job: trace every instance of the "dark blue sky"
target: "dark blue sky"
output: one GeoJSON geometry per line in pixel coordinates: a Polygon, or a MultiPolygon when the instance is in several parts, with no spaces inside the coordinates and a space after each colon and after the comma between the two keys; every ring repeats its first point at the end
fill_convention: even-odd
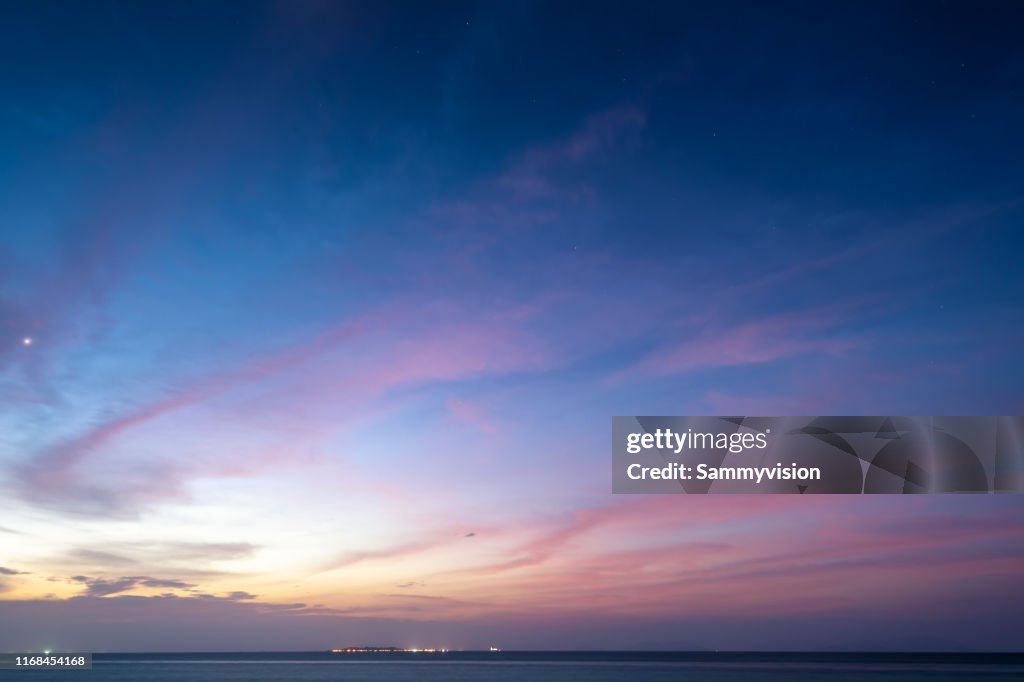
{"type": "MultiPolygon", "coordinates": [[[[259,631],[277,637],[297,612],[357,634],[372,615],[375,636],[414,645],[423,613],[452,626],[452,645],[468,645],[487,626],[507,643],[608,646],[625,622],[642,642],[672,618],[688,642],[707,647],[793,647],[782,640],[701,635],[700,620],[713,613],[723,631],[757,632],[769,613],[831,645],[887,609],[904,609],[883,634],[979,647],[1003,631],[1020,588],[1021,506],[1016,498],[823,501],[809,517],[792,501],[620,500],[606,481],[608,418],[616,414],[1021,414],[1023,328],[1024,48],[1020,3],[341,3],[8,3],[0,12],[0,494],[13,506],[0,522],[0,591],[34,627],[25,637],[47,639],[50,606],[119,623],[168,623],[225,602],[224,619],[262,618],[259,631]],[[788,570],[821,587],[815,603],[839,610],[828,616],[793,600],[788,570]],[[644,562],[665,598],[653,605],[625,568],[644,562]],[[968,637],[950,620],[960,602],[982,605],[968,637]],[[602,601],[610,585],[574,579],[582,570],[616,578],[620,602],[602,601]],[[848,547],[879,556],[862,582],[848,547]],[[677,513],[704,515],[706,526],[664,524],[677,513]],[[763,579],[743,573],[750,563],[776,567],[763,579]],[[592,616],[613,611],[625,619],[598,628],[592,616]],[[687,566],[682,584],[658,555],[687,566]],[[935,611],[933,594],[952,591],[956,599],[935,611]],[[412,469],[416,487],[394,477],[412,469]]],[[[100,639],[127,635],[76,627],[72,618],[59,636],[100,639]]]]}

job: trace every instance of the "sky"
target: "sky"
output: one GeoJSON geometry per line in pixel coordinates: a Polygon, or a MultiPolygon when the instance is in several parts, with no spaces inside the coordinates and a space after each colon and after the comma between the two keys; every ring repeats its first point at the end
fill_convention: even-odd
{"type": "Polygon", "coordinates": [[[1020,349],[1024,344],[1024,165],[1024,46],[1017,35],[1018,3],[621,3],[299,2],[278,3],[7,3],[0,12],[0,576],[0,650],[307,650],[363,644],[522,649],[1024,649],[1018,626],[1024,591],[1024,498],[1015,495],[844,496],[612,495],[609,478],[612,415],[1024,414],[1020,349]]]}

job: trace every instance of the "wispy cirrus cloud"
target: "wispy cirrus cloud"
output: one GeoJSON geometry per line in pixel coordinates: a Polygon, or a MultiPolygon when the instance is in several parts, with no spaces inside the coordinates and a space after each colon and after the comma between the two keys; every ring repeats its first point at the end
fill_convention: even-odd
{"type": "Polygon", "coordinates": [[[447,399],[446,406],[448,411],[459,420],[471,426],[488,435],[495,435],[497,432],[497,428],[482,412],[478,407],[464,400],[454,397],[447,399]]]}
{"type": "Polygon", "coordinates": [[[586,118],[581,127],[565,138],[530,148],[521,153],[502,174],[494,180],[494,189],[506,192],[516,200],[561,200],[577,198],[587,193],[586,184],[562,175],[567,169],[573,169],[600,156],[636,143],[647,121],[646,111],[638,104],[622,103],[586,118]]]}
{"type": "Polygon", "coordinates": [[[762,364],[808,355],[821,355],[841,356],[862,345],[862,340],[841,333],[842,320],[834,316],[817,312],[805,313],[798,312],[771,316],[752,320],[741,320],[732,325],[723,324],[707,327],[700,325],[684,333],[690,337],[675,344],[668,344],[653,351],[617,376],[662,376],[685,373],[714,368],[762,364]]]}
{"type": "Polygon", "coordinates": [[[968,519],[953,520],[947,531],[932,522],[934,502],[922,506],[901,498],[868,511],[841,499],[759,501],[764,498],[689,499],[685,496],[665,496],[668,501],[653,501],[592,510],[560,524],[534,523],[525,540],[499,552],[503,559],[429,576],[432,591],[469,598],[478,593],[492,594],[496,584],[509,599],[498,599],[490,608],[600,613],[605,609],[622,609],[659,618],[683,602],[692,616],[808,615],[838,609],[859,610],[883,608],[887,600],[896,599],[910,608],[928,609],[935,591],[955,589],[961,580],[980,571],[993,577],[992,594],[1005,589],[1006,579],[1021,576],[1021,514],[1003,504],[984,505],[989,509],[964,510],[968,519]],[[926,581],[921,578],[924,566],[930,567],[926,581]]]}
{"type": "MultiPolygon", "coordinates": [[[[405,305],[362,320],[340,324],[309,341],[270,355],[253,358],[244,364],[183,387],[164,400],[146,404],[103,423],[81,435],[45,448],[20,468],[21,494],[29,501],[89,514],[135,514],[138,509],[154,502],[181,499],[184,485],[193,478],[244,475],[256,468],[295,463],[294,456],[269,457],[262,463],[247,453],[238,465],[231,462],[241,456],[229,453],[199,463],[178,459],[129,461],[124,475],[137,483],[128,487],[112,479],[89,475],[93,457],[101,458],[106,447],[159,420],[167,420],[238,390],[289,375],[302,386],[302,398],[322,404],[366,409],[394,388],[545,369],[556,360],[542,339],[527,328],[527,320],[518,311],[510,315],[492,314],[480,319],[466,319],[458,309],[447,311],[444,322],[417,312],[415,306],[405,305]],[[403,330],[399,335],[391,332],[396,326],[403,330]],[[354,353],[360,354],[359,362],[353,362],[354,353]]],[[[265,410],[279,412],[286,407],[277,393],[268,393],[265,410]]]]}

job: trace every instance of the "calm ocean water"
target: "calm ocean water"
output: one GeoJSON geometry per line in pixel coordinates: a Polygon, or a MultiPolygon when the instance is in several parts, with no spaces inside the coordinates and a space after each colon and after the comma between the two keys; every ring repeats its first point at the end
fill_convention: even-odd
{"type": "Polygon", "coordinates": [[[272,680],[374,682],[521,682],[531,680],[558,682],[662,682],[683,680],[697,682],[725,682],[748,680],[808,682],[878,680],[1024,680],[1024,655],[896,654],[798,654],[530,652],[419,654],[337,654],[313,652],[306,653],[182,654],[97,654],[92,670],[57,673],[50,671],[0,671],[0,678],[32,680],[78,680],[94,682],[227,680],[260,682],[272,680]]]}

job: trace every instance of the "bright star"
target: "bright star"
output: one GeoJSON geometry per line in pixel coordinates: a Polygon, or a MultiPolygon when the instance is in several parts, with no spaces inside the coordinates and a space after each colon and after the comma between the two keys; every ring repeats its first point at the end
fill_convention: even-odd
{"type": "Polygon", "coordinates": [[[28,346],[32,345],[33,341],[34,340],[30,337],[27,337],[23,338],[23,345],[28,346]]]}

